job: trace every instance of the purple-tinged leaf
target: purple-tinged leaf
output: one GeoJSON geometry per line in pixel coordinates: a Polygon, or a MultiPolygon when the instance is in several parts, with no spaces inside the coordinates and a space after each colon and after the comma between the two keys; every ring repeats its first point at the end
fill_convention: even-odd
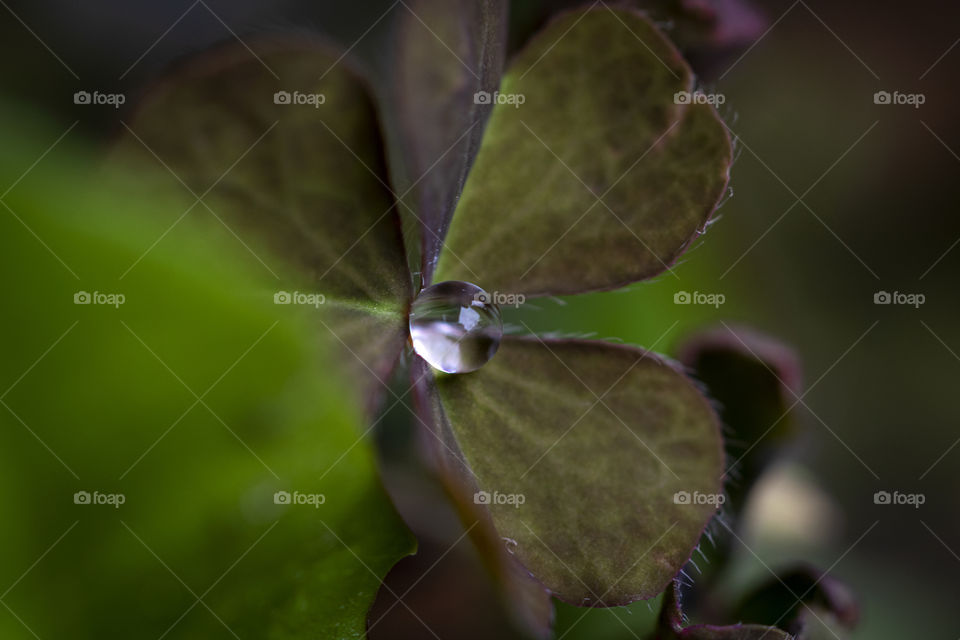
{"type": "Polygon", "coordinates": [[[659,356],[635,348],[590,341],[545,340],[511,337],[504,340],[495,358],[475,373],[440,377],[435,381],[449,430],[444,434],[447,469],[461,484],[459,495],[472,495],[471,510],[485,512],[499,549],[506,543],[508,552],[556,597],[581,606],[614,606],[658,595],[686,562],[714,510],[720,489],[722,449],[716,415],[691,382],[659,356]]]}
{"type": "Polygon", "coordinates": [[[716,402],[727,433],[726,443],[729,461],[736,471],[727,487],[729,500],[727,511],[734,514],[738,513],[754,481],[796,434],[795,423],[790,411],[801,394],[801,371],[797,356],[791,349],[774,338],[744,327],[722,326],[694,334],[678,349],[678,357],[706,387],[711,398],[716,402]]]}
{"type": "Polygon", "coordinates": [[[724,626],[701,624],[687,626],[681,604],[677,582],[672,582],[666,591],[658,627],[653,640],[792,640],[791,636],[783,630],[770,626],[754,624],[736,624],[724,626]]]}
{"type": "MultiPolygon", "coordinates": [[[[769,19],[758,8],[753,0],[625,0],[617,4],[633,7],[647,13],[651,19],[664,26],[668,36],[686,56],[697,73],[712,76],[716,70],[725,70],[733,61],[731,55],[753,44],[769,26],[769,19]]],[[[554,14],[578,6],[586,6],[593,3],[588,0],[528,0],[517,4],[512,26],[510,42],[511,51],[517,49],[554,14]]]]}
{"type": "MultiPolygon", "coordinates": [[[[206,218],[214,229],[235,236],[276,280],[277,301],[316,315],[318,330],[333,333],[348,369],[355,372],[368,399],[378,390],[396,361],[406,336],[405,314],[412,292],[394,199],[387,184],[386,161],[373,103],[366,87],[335,52],[315,40],[279,35],[248,42],[253,51],[234,43],[188,61],[147,92],[113,154],[113,162],[133,167],[183,191],[183,207],[169,211],[172,226],[184,215],[206,218]],[[299,306],[298,294],[314,295],[299,306]]],[[[147,189],[137,197],[151,197],[147,189]]]]}
{"type": "Polygon", "coordinates": [[[392,173],[400,194],[411,192],[411,197],[405,198],[401,215],[413,220],[419,231],[423,285],[428,285],[455,207],[478,149],[493,104],[476,97],[494,94],[499,85],[506,47],[507,5],[505,0],[412,0],[400,8],[395,29],[395,41],[390,67],[392,72],[386,117],[391,144],[392,173]]]}
{"type": "Polygon", "coordinates": [[[811,635],[817,627],[827,627],[833,629],[853,629],[859,618],[859,608],[851,591],[844,583],[810,566],[800,566],[780,573],[753,591],[738,608],[738,616],[761,623],[778,625],[802,638],[806,637],[803,632],[806,627],[811,635]]]}
{"type": "Polygon", "coordinates": [[[432,463],[464,526],[470,530],[471,536],[488,570],[495,579],[506,607],[519,627],[535,638],[550,638],[553,619],[553,606],[547,590],[515,558],[494,525],[487,508],[473,501],[477,490],[476,479],[461,451],[454,431],[449,421],[438,393],[433,371],[427,363],[419,358],[414,358],[411,368],[418,410],[426,424],[431,425],[432,431],[422,435],[425,450],[429,451],[432,463]]]}
{"type": "Polygon", "coordinates": [[[469,280],[487,290],[536,296],[570,294],[615,288],[663,273],[704,229],[726,187],[732,151],[728,134],[713,107],[695,96],[692,73],[674,46],[642,15],[632,10],[598,7],[564,14],[551,22],[514,59],[506,72],[480,149],[455,214],[437,267],[436,280],[469,280]]]}

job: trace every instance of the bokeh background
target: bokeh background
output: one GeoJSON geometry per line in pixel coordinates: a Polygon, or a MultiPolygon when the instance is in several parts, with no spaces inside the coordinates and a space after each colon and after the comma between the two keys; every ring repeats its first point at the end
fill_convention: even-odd
{"type": "MultiPolygon", "coordinates": [[[[960,6],[942,1],[830,3],[824,0],[756,3],[766,23],[743,48],[697,60],[705,90],[725,96],[721,110],[738,141],[729,197],[706,235],[671,273],[621,292],[542,301],[506,315],[507,322],[545,332],[590,333],[670,352],[694,329],[722,322],[752,326],[784,340],[800,354],[809,391],[796,411],[807,432],[770,493],[774,518],[760,519],[751,545],[770,567],[797,557],[813,561],[850,584],[861,600],[863,617],[856,638],[957,638],[960,633],[956,604],[960,599],[960,414],[956,406],[960,375],[960,215],[960,92],[960,6]],[[920,508],[874,504],[875,491],[924,494],[920,508]],[[722,293],[726,301],[719,307],[673,304],[676,292],[722,293]],[[875,104],[876,91],[923,95],[922,106],[875,104]],[[921,306],[874,304],[879,291],[924,295],[921,306]]],[[[0,8],[0,71],[3,99],[32,111],[76,142],[105,147],[141,88],[173,60],[239,34],[265,29],[328,29],[349,47],[391,3],[322,3],[237,0],[6,2],[0,8]],[[74,91],[123,91],[130,98],[122,110],[74,105],[74,91]]],[[[470,586],[476,563],[465,543],[408,596],[429,623],[475,618],[484,586],[470,586]]],[[[610,612],[593,611],[567,637],[632,637],[610,612]]],[[[380,637],[417,637],[417,629],[397,609],[373,634],[380,637]]],[[[537,22],[543,3],[517,2],[513,15],[519,30],[537,22]]],[[[744,581],[762,578],[767,568],[744,551],[744,581]]],[[[498,617],[490,613],[469,630],[488,638],[498,617]]],[[[640,603],[616,614],[629,621],[650,615],[646,603],[640,603]]],[[[561,628],[581,612],[560,609],[561,628]]],[[[49,137],[36,139],[36,158],[50,145],[49,137]]],[[[375,28],[358,48],[377,47],[375,28]]],[[[402,430],[402,412],[386,424],[402,430]]]]}

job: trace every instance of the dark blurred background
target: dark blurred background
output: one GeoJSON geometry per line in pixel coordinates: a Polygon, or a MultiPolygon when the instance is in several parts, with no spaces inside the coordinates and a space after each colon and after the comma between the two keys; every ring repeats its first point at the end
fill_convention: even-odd
{"type": "MultiPolygon", "coordinates": [[[[956,407],[960,376],[960,312],[957,281],[960,268],[960,92],[960,5],[946,2],[848,2],[788,1],[755,4],[767,21],[748,45],[719,57],[698,59],[705,90],[726,96],[721,111],[738,139],[731,196],[722,208],[717,222],[673,274],[614,293],[543,302],[505,318],[541,331],[586,332],[669,351],[693,330],[719,321],[750,325],[782,339],[799,352],[810,391],[797,410],[809,434],[771,484],[766,513],[758,516],[751,544],[770,566],[797,556],[816,562],[852,585],[864,605],[858,638],[959,637],[960,563],[960,413],[956,407]],[[723,293],[726,302],[718,308],[672,303],[677,291],[723,293]],[[875,491],[924,494],[920,508],[874,504],[875,491]],[[874,304],[876,292],[924,295],[922,306],[874,304]],[[923,95],[922,105],[874,103],[877,91],[923,95]]],[[[204,0],[99,2],[0,2],[0,74],[4,99],[32,108],[67,136],[105,145],[143,86],[173,60],[217,42],[264,29],[330,30],[348,47],[363,36],[357,51],[376,46],[377,27],[363,34],[393,3],[329,3],[204,0]],[[74,91],[122,92],[129,98],[121,108],[73,104],[74,91]]],[[[623,637],[627,632],[604,612],[594,612],[572,637],[623,637]]],[[[518,2],[513,14],[519,30],[537,22],[543,4],[518,2]]],[[[767,571],[750,553],[743,556],[754,578],[767,571]]],[[[55,139],[36,139],[38,157],[55,139]]],[[[647,604],[637,603],[629,615],[642,616],[647,604]]],[[[444,595],[424,591],[424,600],[444,595]]]]}

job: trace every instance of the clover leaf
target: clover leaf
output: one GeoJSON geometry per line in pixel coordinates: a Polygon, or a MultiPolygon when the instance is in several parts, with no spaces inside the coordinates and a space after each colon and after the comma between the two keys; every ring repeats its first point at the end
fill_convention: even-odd
{"type": "Polygon", "coordinates": [[[386,164],[374,106],[361,80],[345,66],[336,65],[338,53],[312,39],[271,37],[255,43],[256,57],[239,44],[223,47],[181,67],[147,93],[113,153],[113,164],[136,168],[145,175],[157,174],[163,194],[177,188],[183,197],[182,205],[171,214],[187,211],[213,227],[241,239],[266,276],[273,276],[282,292],[312,291],[323,295],[324,323],[353,356],[344,361],[369,397],[383,392],[380,382],[388,377],[405,339],[406,310],[411,294],[396,205],[384,180],[386,164]],[[317,79],[332,64],[331,72],[317,79]]]}
{"type": "Polygon", "coordinates": [[[522,106],[502,102],[494,108],[482,145],[455,214],[437,269],[437,280],[472,280],[490,290],[536,295],[559,295],[615,288],[665,272],[704,227],[726,186],[731,158],[730,140],[714,109],[707,104],[687,104],[675,96],[694,91],[692,74],[674,47],[641,15],[627,10],[594,9],[563,14],[542,30],[512,62],[501,84],[500,95],[524,97],[522,106]]]}
{"type": "Polygon", "coordinates": [[[392,182],[398,195],[409,193],[410,204],[402,199],[400,215],[410,221],[419,240],[411,249],[420,251],[422,280],[430,280],[467,176],[484,135],[484,125],[493,107],[493,102],[473,100],[476,95],[491,95],[498,90],[504,63],[508,8],[506,0],[413,0],[399,16],[395,30],[395,58],[381,64],[383,79],[384,124],[390,144],[392,182]]]}
{"type": "MultiPolygon", "coordinates": [[[[145,96],[115,154],[115,161],[178,179],[214,228],[219,224],[239,239],[285,291],[308,292],[325,297],[314,316],[317,332],[332,333],[375,421],[375,409],[407,338],[407,316],[414,296],[399,224],[401,214],[421,221],[422,286],[460,280],[485,290],[529,297],[610,289],[661,274],[702,233],[726,186],[731,159],[730,139],[712,106],[676,97],[696,91],[691,71],[673,46],[642,13],[600,5],[561,14],[532,39],[497,79],[505,45],[502,3],[477,3],[477,20],[422,21],[444,25],[462,69],[432,72],[432,57],[400,43],[395,91],[409,91],[408,75],[428,78],[440,104],[422,94],[372,95],[341,53],[322,42],[272,35],[192,60],[145,96]],[[416,134],[432,119],[438,120],[435,135],[416,134]],[[475,137],[489,111],[482,138],[475,137]]],[[[531,610],[527,626],[540,634],[550,617],[548,595],[591,606],[623,604],[660,593],[688,559],[717,503],[688,497],[720,495],[723,454],[717,415],[690,379],[673,363],[644,349],[600,342],[508,336],[490,361],[474,373],[439,375],[414,354],[410,368],[426,441],[433,444],[434,460],[465,522],[481,521],[474,538],[511,595],[531,610]]]]}

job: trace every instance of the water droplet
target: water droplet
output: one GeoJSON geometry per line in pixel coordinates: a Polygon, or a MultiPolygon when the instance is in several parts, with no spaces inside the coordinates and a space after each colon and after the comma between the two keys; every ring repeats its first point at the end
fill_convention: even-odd
{"type": "Polygon", "coordinates": [[[445,281],[422,290],[412,304],[409,322],[414,351],[435,368],[448,373],[464,373],[477,370],[490,360],[499,346],[502,335],[502,321],[499,307],[491,301],[491,297],[481,288],[470,283],[457,281],[445,281]]]}

